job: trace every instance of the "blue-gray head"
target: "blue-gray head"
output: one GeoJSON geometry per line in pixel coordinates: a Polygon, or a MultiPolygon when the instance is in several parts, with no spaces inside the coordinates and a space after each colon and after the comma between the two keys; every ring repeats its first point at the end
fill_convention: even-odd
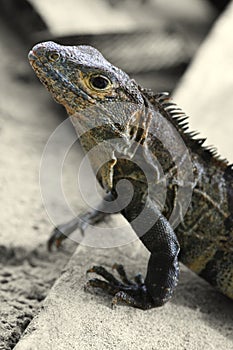
{"type": "Polygon", "coordinates": [[[138,104],[142,103],[142,97],[137,85],[127,74],[107,61],[98,50],[89,46],[64,46],[50,41],[35,45],[29,54],[29,60],[38,77],[51,93],[56,101],[65,106],[70,116],[77,112],[92,105],[100,105],[107,102],[129,102],[138,104]]]}

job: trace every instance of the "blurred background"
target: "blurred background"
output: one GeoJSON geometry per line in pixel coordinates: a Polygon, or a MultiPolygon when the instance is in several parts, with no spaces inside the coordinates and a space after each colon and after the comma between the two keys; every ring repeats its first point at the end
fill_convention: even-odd
{"type": "MultiPolygon", "coordinates": [[[[194,56],[199,46],[209,31],[213,23],[227,4],[228,0],[177,0],[173,1],[163,0],[70,0],[63,1],[59,0],[0,0],[0,13],[2,25],[6,26],[17,39],[17,45],[28,49],[37,42],[47,40],[53,40],[63,44],[70,44],[74,45],[87,44],[95,46],[114,64],[126,71],[141,84],[157,91],[165,90],[172,91],[180,77],[194,56]]],[[[24,79],[28,79],[19,69],[17,73],[24,79]]],[[[9,47],[15,45],[8,41],[9,47]]]]}

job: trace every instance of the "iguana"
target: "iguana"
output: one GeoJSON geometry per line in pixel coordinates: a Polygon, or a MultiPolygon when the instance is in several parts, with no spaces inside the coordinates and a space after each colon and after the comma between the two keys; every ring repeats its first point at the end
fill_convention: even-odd
{"type": "MultiPolygon", "coordinates": [[[[170,299],[178,282],[179,274],[179,266],[178,259],[228,297],[233,299],[233,170],[226,160],[221,159],[213,150],[203,145],[205,139],[196,138],[188,129],[186,116],[173,102],[167,93],[155,93],[141,87],[124,72],[107,61],[98,50],[89,46],[64,46],[51,42],[43,42],[33,47],[29,54],[29,60],[38,77],[52,95],[54,99],[65,107],[80,138],[81,145],[88,154],[96,145],[102,145],[102,151],[96,153],[90,160],[99,182],[108,195],[99,209],[88,213],[83,217],[86,223],[94,223],[101,220],[107,215],[106,210],[111,203],[119,199],[119,210],[131,225],[133,229],[151,254],[145,279],[138,275],[133,283],[129,280],[122,265],[115,265],[121,280],[117,279],[102,266],[95,266],[88,270],[102,276],[105,280],[96,278],[89,280],[88,285],[106,290],[109,294],[114,295],[113,302],[122,301],[132,306],[144,309],[160,306],[170,299]],[[118,183],[121,183],[121,195],[118,196],[118,183]]],[[[49,248],[55,241],[57,245],[77,227],[85,229],[78,218],[69,223],[59,226],[54,232],[49,241],[49,248]]]]}

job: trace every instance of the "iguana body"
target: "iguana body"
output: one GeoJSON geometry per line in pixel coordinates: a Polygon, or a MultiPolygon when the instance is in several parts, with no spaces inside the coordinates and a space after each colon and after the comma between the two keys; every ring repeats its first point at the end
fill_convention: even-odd
{"type": "MultiPolygon", "coordinates": [[[[97,173],[97,179],[110,196],[108,200],[117,200],[117,184],[119,180],[126,179],[133,185],[134,192],[131,201],[121,211],[151,254],[145,282],[137,276],[135,284],[128,280],[122,267],[115,265],[124,283],[117,280],[102,267],[95,267],[90,270],[104,277],[108,282],[95,279],[89,281],[90,285],[105,289],[115,296],[114,302],[122,300],[134,306],[145,309],[163,304],[170,298],[177,283],[179,275],[178,257],[184,264],[204,278],[224,294],[233,299],[233,170],[225,160],[220,160],[214,153],[203,146],[204,139],[193,139],[193,135],[187,131],[186,116],[169,98],[165,93],[155,94],[140,87],[122,71],[109,63],[96,49],[86,46],[71,47],[58,45],[52,42],[37,44],[29,54],[29,60],[38,77],[51,93],[57,102],[64,105],[80,137],[81,144],[86,152],[105,141],[114,139],[115,143],[103,147],[100,153],[90,159],[93,168],[97,173]]],[[[101,210],[87,214],[86,218],[91,222],[96,222],[106,215],[101,210]]],[[[129,183],[124,181],[121,201],[119,205],[127,202],[129,191],[129,183]]],[[[68,234],[79,225],[77,219],[67,225],[58,228],[68,234]]],[[[50,245],[55,241],[60,242],[64,236],[57,229],[50,241],[50,245]]]]}

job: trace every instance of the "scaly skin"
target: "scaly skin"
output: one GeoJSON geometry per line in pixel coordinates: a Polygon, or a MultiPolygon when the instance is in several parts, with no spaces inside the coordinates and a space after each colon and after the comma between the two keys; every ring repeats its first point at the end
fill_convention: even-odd
{"type": "MultiPolygon", "coordinates": [[[[122,281],[117,280],[102,267],[94,267],[88,272],[94,272],[104,277],[108,282],[97,279],[90,280],[88,285],[105,289],[114,296],[113,304],[120,300],[133,306],[145,309],[161,305],[170,299],[177,284],[179,273],[178,259],[195,272],[204,278],[224,294],[233,300],[233,172],[227,161],[219,159],[212,150],[203,147],[203,139],[193,139],[194,134],[187,132],[186,116],[169,98],[166,93],[155,94],[140,87],[123,72],[109,63],[96,49],[86,46],[62,46],[49,41],[35,46],[29,54],[29,60],[38,77],[50,92],[55,100],[65,107],[80,138],[81,144],[90,157],[91,164],[101,185],[110,195],[112,200],[117,199],[117,184],[119,180],[126,179],[133,185],[134,191],[132,199],[121,211],[151,254],[145,281],[139,276],[135,278],[136,283],[129,281],[121,265],[115,265],[122,281]],[[101,152],[92,156],[88,152],[95,146],[109,139],[116,139],[115,144],[103,147],[101,152]]],[[[78,226],[77,221],[63,226],[58,229],[68,234],[78,226]]],[[[65,236],[57,230],[50,240],[50,247],[55,240],[58,246],[65,236]]],[[[128,200],[129,190],[128,183],[124,183],[121,204],[128,200]]],[[[90,221],[97,222],[103,217],[99,211],[89,215],[90,221]]]]}

